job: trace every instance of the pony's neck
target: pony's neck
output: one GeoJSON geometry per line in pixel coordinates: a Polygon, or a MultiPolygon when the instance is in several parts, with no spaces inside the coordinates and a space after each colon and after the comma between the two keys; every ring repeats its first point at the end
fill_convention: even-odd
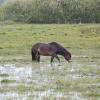
{"type": "Polygon", "coordinates": [[[63,56],[66,55],[66,54],[71,56],[70,52],[68,51],[64,48],[63,47],[62,54],[63,56]]]}

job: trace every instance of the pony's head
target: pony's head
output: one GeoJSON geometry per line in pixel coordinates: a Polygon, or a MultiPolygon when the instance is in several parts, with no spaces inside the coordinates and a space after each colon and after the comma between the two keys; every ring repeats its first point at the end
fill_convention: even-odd
{"type": "Polygon", "coordinates": [[[69,62],[70,62],[71,58],[71,53],[68,51],[64,49],[63,55],[65,59],[69,62]]]}

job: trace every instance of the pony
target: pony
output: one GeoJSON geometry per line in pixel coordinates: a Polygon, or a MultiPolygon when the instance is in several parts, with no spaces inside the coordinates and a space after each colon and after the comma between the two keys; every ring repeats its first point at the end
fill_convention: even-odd
{"type": "Polygon", "coordinates": [[[40,62],[40,55],[47,56],[51,56],[51,63],[52,63],[54,58],[58,58],[57,59],[60,63],[60,60],[58,56],[56,55],[62,55],[65,59],[65,61],[66,59],[69,63],[71,59],[71,53],[62,46],[56,42],[52,42],[47,44],[43,43],[37,43],[33,45],[31,49],[32,61],[36,61],[40,62]]]}
{"type": "Polygon", "coordinates": [[[57,58],[57,59],[60,63],[60,60],[58,56],[57,55],[57,48],[53,45],[43,43],[40,45],[39,46],[37,50],[36,57],[37,57],[37,61],[40,62],[40,55],[47,56],[51,56],[51,64],[53,61],[54,57],[57,58]]]}

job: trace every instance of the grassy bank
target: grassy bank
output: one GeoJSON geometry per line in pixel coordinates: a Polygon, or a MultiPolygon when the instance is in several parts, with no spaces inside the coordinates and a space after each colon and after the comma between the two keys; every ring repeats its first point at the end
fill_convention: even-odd
{"type": "MultiPolygon", "coordinates": [[[[99,48],[100,50],[100,24],[65,24],[13,24],[7,25],[4,24],[0,25],[0,56],[19,56],[30,56],[30,50],[33,44],[37,42],[43,42],[47,43],[49,42],[56,41],[60,43],[69,50],[75,55],[78,54],[80,55],[80,53],[78,50],[78,49],[83,50],[91,50],[94,52],[94,56],[99,56],[100,58],[99,48]]],[[[88,52],[87,53],[88,55],[88,52]]]]}

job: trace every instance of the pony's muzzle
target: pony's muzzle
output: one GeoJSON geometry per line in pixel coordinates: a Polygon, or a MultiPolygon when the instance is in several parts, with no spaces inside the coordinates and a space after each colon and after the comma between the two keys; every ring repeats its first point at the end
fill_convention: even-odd
{"type": "Polygon", "coordinates": [[[68,63],[71,63],[72,61],[73,60],[68,60],[68,63]]]}

